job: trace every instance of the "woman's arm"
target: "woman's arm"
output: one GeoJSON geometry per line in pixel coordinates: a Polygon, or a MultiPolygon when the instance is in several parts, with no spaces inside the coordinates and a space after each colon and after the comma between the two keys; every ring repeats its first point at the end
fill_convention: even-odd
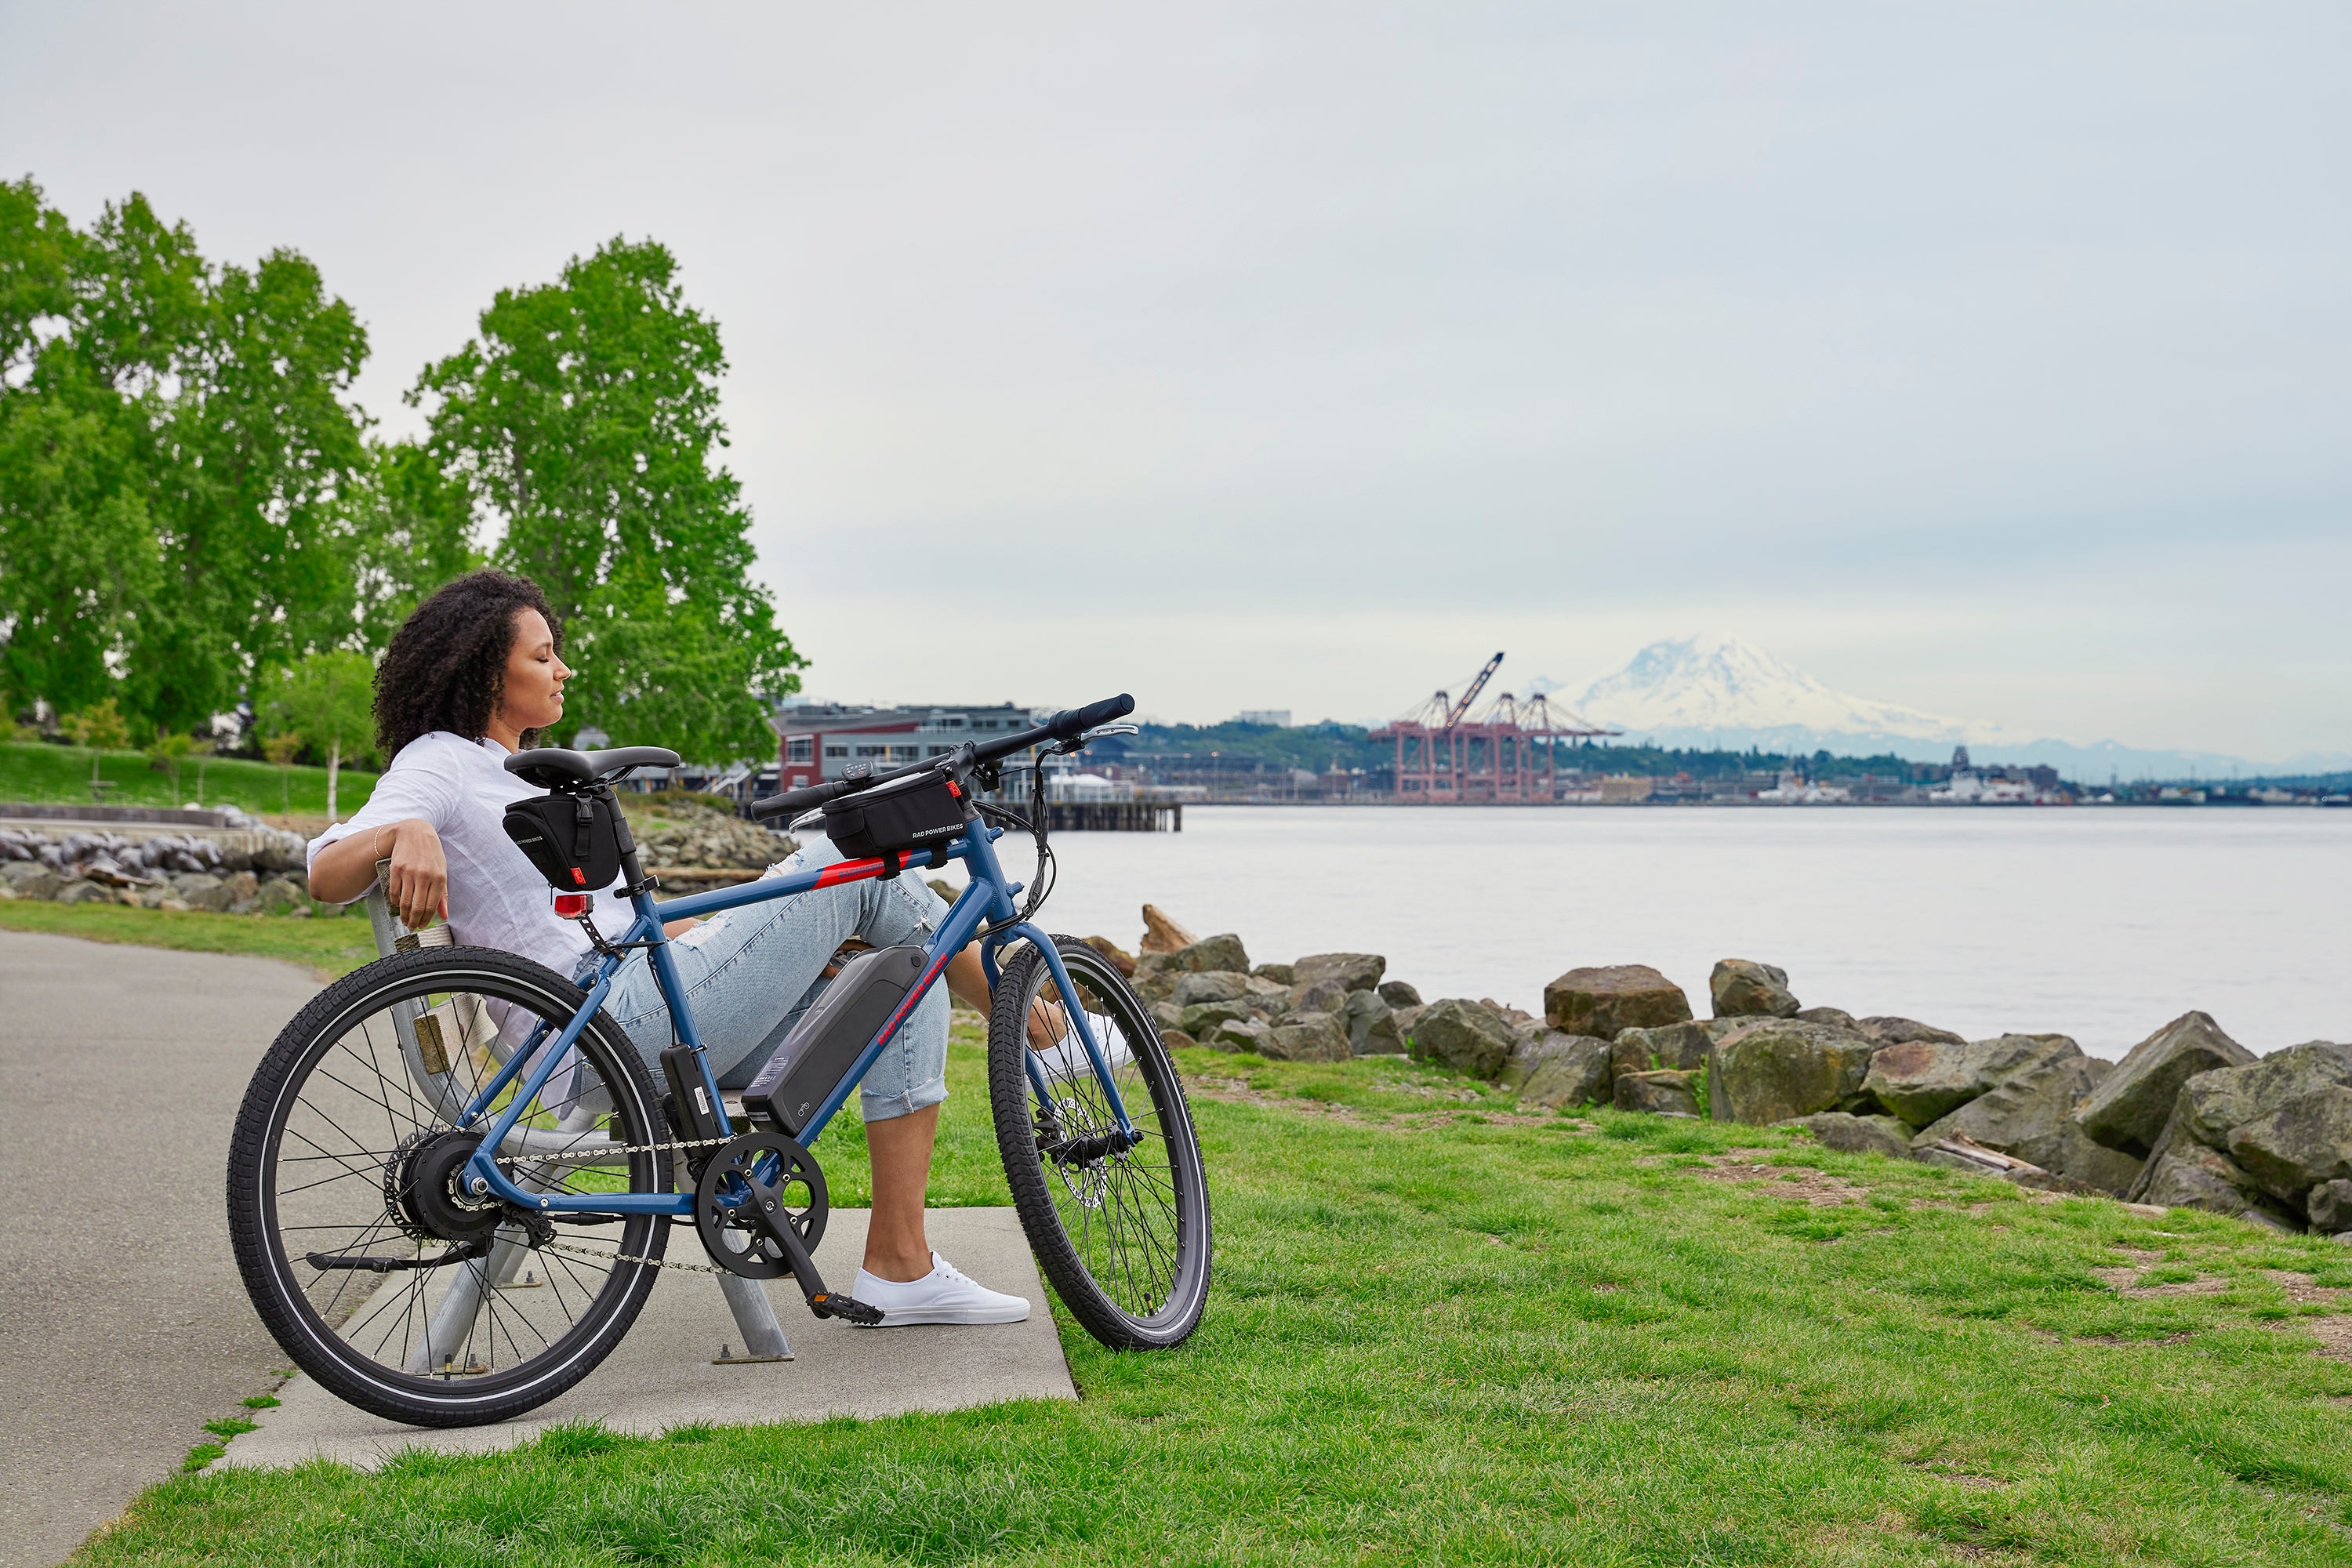
{"type": "Polygon", "coordinates": [[[352,834],[320,851],[310,864],[310,896],[326,902],[345,903],[362,896],[375,879],[376,862],[388,855],[392,862],[385,893],[394,910],[411,929],[420,929],[446,911],[447,873],[445,855],[433,825],[422,817],[411,817],[352,834]]]}

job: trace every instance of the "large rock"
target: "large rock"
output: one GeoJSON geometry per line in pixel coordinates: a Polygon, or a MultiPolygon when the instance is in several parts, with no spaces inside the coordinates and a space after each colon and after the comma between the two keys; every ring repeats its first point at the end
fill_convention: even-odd
{"type": "Polygon", "coordinates": [[[2166,1207],[2186,1207],[2225,1215],[2288,1230],[2299,1228],[2292,1218],[2262,1190],[2250,1174],[2221,1152],[2183,1138],[2152,1162],[2147,1180],[2140,1185],[2138,1201],[2166,1207]]]}
{"type": "Polygon", "coordinates": [[[265,911],[274,913],[290,908],[303,900],[303,892],[299,886],[289,879],[275,878],[259,885],[258,897],[260,906],[265,911]]]}
{"type": "Polygon", "coordinates": [[[1913,1142],[1916,1148],[1957,1135],[2052,1172],[2059,1165],[2063,1126],[2088,1086],[2088,1061],[2073,1041],[2061,1037],[2042,1044],[2042,1054],[2016,1068],[1988,1091],[1927,1126],[1913,1142]]]}
{"type": "Polygon", "coordinates": [[[1612,1070],[1619,1073],[1663,1069],[1690,1070],[1704,1067],[1711,1059],[1714,1043],[1704,1026],[1695,1022],[1620,1031],[1612,1046],[1612,1070]]]}
{"type": "Polygon", "coordinates": [[[2352,1178],[2352,1088],[2330,1084],[2293,1100],[2269,1114],[2232,1130],[2228,1136],[2228,1151],[2232,1159],[2273,1195],[2299,1203],[2313,1186],[2332,1180],[2352,1178]]]}
{"type": "Polygon", "coordinates": [[[1868,1034],[1853,1016],[1842,1009],[1832,1006],[1815,1006],[1801,1009],[1792,1016],[1803,1021],[1815,1022],[1860,1033],[1868,1034]]]}
{"type": "Polygon", "coordinates": [[[1415,1020],[1409,1037],[1408,1051],[1416,1059],[1435,1062],[1480,1079],[1497,1078],[1516,1042],[1506,1020],[1480,1002],[1449,997],[1428,1005],[1415,1020]]]}
{"type": "Polygon", "coordinates": [[[1339,1022],[1328,1014],[1316,1012],[1292,1013],[1276,1021],[1257,1048],[1265,1056],[1279,1059],[1318,1062],[1345,1061],[1352,1055],[1349,1039],[1339,1022]]]}
{"type": "MultiPolygon", "coordinates": [[[[65,882],[55,900],[63,904],[77,904],[91,902],[110,902],[114,900],[114,893],[112,889],[93,881],[77,879],[65,882]]],[[[227,900],[223,898],[216,906],[205,906],[226,908],[227,900]]]]}
{"type": "Polygon", "coordinates": [[[1916,1129],[1926,1126],[1983,1094],[2011,1074],[2045,1055],[2051,1047],[2034,1037],[2011,1035],[1982,1041],[1955,1044],[1921,1040],[1882,1046],[1874,1054],[1864,1087],[1888,1110],[1916,1129]]]}
{"type": "Polygon", "coordinates": [[[1599,1038],[1547,1032],[1515,1047],[1501,1075],[1503,1083],[1517,1089],[1521,1101],[1549,1108],[1611,1102],[1612,1099],[1612,1043],[1599,1038]]]}
{"type": "Polygon", "coordinates": [[[1230,971],[1211,971],[1180,975],[1175,981],[1171,1000],[1181,1007],[1202,1003],[1241,1000],[1248,994],[1247,976],[1230,971]]]}
{"type": "MultiPolygon", "coordinates": [[[[1132,978],[1136,970],[1137,959],[1106,936],[1093,935],[1083,939],[1085,942],[1111,962],[1123,977],[1132,978]]],[[[936,891],[938,880],[933,879],[936,891]]]]}
{"type": "Polygon", "coordinates": [[[1788,973],[1776,966],[1741,959],[1719,960],[1711,973],[1709,987],[1714,1014],[1718,1017],[1759,1016],[1790,1017],[1799,1012],[1801,1005],[1788,987],[1788,973]]]}
{"type": "Polygon", "coordinates": [[[1954,1032],[1932,1026],[1913,1019],[1894,1016],[1874,1016],[1859,1020],[1859,1028],[1885,1044],[1896,1044],[1917,1041],[1958,1045],[1966,1043],[1964,1037],[1954,1032]]]}
{"type": "Polygon", "coordinates": [[[1335,979],[1325,977],[1292,985],[1288,993],[1290,1009],[1335,1012],[1343,1007],[1350,990],[1342,983],[1335,979]]]}
{"type": "Polygon", "coordinates": [[[1858,1035],[1816,1024],[1790,1019],[1756,1021],[1725,1037],[1716,1048],[1715,1070],[1709,1074],[1710,1102],[1717,1119],[1760,1126],[1860,1104],[1874,1043],[1858,1035]]]}
{"type": "Polygon", "coordinates": [[[1839,1111],[1822,1111],[1798,1120],[1792,1124],[1803,1128],[1823,1147],[1844,1152],[1874,1153],[1889,1158],[1905,1159],[1910,1158],[1910,1129],[1895,1118],[1885,1116],[1859,1116],[1839,1111]]]}
{"type": "Polygon", "coordinates": [[[2079,1124],[2069,1118],[2060,1127],[2055,1164],[2052,1167],[2056,1173],[2100,1191],[2120,1197],[2129,1194],[2140,1179],[2145,1163],[2133,1155],[2099,1144],[2084,1132],[2079,1124]]]}
{"type": "Polygon", "coordinates": [[[1161,966],[1165,972],[1175,973],[1188,973],[1216,971],[1246,973],[1251,967],[1241,940],[1235,933],[1222,933],[1193,942],[1162,956],[1161,966]]]}
{"type": "Polygon", "coordinates": [[[2195,1075],[2185,1080],[2179,1103],[2183,1131],[2211,1147],[2226,1149],[2231,1131],[2271,1114],[2291,1101],[2323,1088],[2352,1084],[2352,1047],[2324,1041],[2313,1041],[2277,1051],[2242,1067],[2218,1068],[2195,1075]]]}
{"type": "Polygon", "coordinates": [[[1372,954],[1337,952],[1303,956],[1293,966],[1292,984],[1304,985],[1327,979],[1339,982],[1343,993],[1378,988],[1386,969],[1386,958],[1372,954]]]}
{"type": "Polygon", "coordinates": [[[64,882],[55,869],[38,861],[22,860],[0,864],[0,879],[22,899],[48,900],[56,898],[64,882]]]}
{"type": "Polygon", "coordinates": [[[1253,977],[1268,981],[1286,990],[1294,982],[1294,966],[1287,963],[1264,963],[1255,965],[1251,972],[1253,977]]]}
{"type": "Polygon", "coordinates": [[[1139,946],[1140,953],[1171,954],[1194,944],[1198,940],[1191,931],[1153,905],[1147,903],[1142,906],[1141,912],[1146,929],[1139,946]]]}
{"type": "Polygon", "coordinates": [[[1621,1110],[1696,1118],[1701,1115],[1695,1090],[1695,1072],[1664,1069],[1616,1075],[1612,1086],[1613,1104],[1621,1110]]]}
{"type": "Polygon", "coordinates": [[[1253,1011],[1245,1002],[1235,1000],[1215,1000],[1197,1003],[1179,1008],[1176,1027],[1198,1038],[1204,1038],[1221,1024],[1246,1019],[1253,1016],[1253,1011]]]}
{"type": "Polygon", "coordinates": [[[1255,1052],[1265,1054],[1264,1047],[1274,1026],[1255,1017],[1244,1017],[1217,1024],[1202,1040],[1202,1044],[1215,1049],[1236,1052],[1255,1052]]]}
{"type": "Polygon", "coordinates": [[[1547,984],[1544,994],[1546,1020],[1551,1027],[1563,1032],[1612,1039],[1624,1028],[1654,1026],[1689,1020],[1693,1016],[1685,994],[1656,970],[1646,965],[1629,964],[1571,969],[1547,984]]]}
{"type": "Polygon", "coordinates": [[[2096,1142],[2137,1154],[2148,1153],[2169,1117],[2181,1088],[2191,1076],[2218,1068],[2242,1066],[2253,1060],[2252,1054],[2226,1036],[2207,1014],[2192,1011],[2168,1024],[2135,1047],[2091,1093],[2077,1115],[2082,1126],[2096,1142]]]}
{"type": "Polygon", "coordinates": [[[2313,1230],[2320,1234],[2337,1235],[2352,1230],[2352,1180],[2338,1178],[2315,1185],[2305,1197],[2305,1205],[2313,1230]]]}
{"type": "Polygon", "coordinates": [[[1402,1054],[1405,1049],[1403,1038],[1396,1025],[1394,1010],[1372,990],[1360,990],[1349,994],[1338,1016],[1349,1037],[1353,1055],[1365,1056],[1402,1054]]]}
{"type": "Polygon", "coordinates": [[[1423,999],[1415,987],[1405,982],[1394,980],[1384,980],[1377,988],[1379,995],[1393,1008],[1417,1007],[1423,1005],[1423,999]]]}

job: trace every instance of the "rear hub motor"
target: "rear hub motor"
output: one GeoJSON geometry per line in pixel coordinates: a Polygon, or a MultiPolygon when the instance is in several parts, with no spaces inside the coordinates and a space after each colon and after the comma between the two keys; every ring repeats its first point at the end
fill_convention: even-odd
{"type": "Polygon", "coordinates": [[[411,1237],[464,1242],[477,1239],[495,1230],[502,1221],[502,1206],[495,1197],[474,1198],[465,1191],[465,1167],[481,1142],[481,1131],[450,1130],[433,1134],[417,1133],[404,1141],[385,1171],[385,1194],[389,1212],[411,1237]]]}

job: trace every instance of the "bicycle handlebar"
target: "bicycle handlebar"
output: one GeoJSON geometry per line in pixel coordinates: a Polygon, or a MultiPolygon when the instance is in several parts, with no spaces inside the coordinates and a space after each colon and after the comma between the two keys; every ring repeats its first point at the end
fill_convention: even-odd
{"type": "MultiPolygon", "coordinates": [[[[1038,726],[983,742],[964,744],[974,763],[993,762],[1049,740],[1068,742],[1097,726],[1133,712],[1133,696],[1123,694],[1058,713],[1038,726]]],[[[937,767],[942,758],[884,772],[804,786],[753,802],[748,809],[754,820],[794,814],[908,774],[937,767]]]]}

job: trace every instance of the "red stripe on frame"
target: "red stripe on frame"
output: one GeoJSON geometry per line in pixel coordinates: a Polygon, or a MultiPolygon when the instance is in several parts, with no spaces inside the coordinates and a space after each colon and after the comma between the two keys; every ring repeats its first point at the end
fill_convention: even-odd
{"type": "Polygon", "coordinates": [[[880,876],[886,868],[884,861],[879,857],[852,861],[838,862],[821,870],[813,888],[823,888],[880,876]]]}

